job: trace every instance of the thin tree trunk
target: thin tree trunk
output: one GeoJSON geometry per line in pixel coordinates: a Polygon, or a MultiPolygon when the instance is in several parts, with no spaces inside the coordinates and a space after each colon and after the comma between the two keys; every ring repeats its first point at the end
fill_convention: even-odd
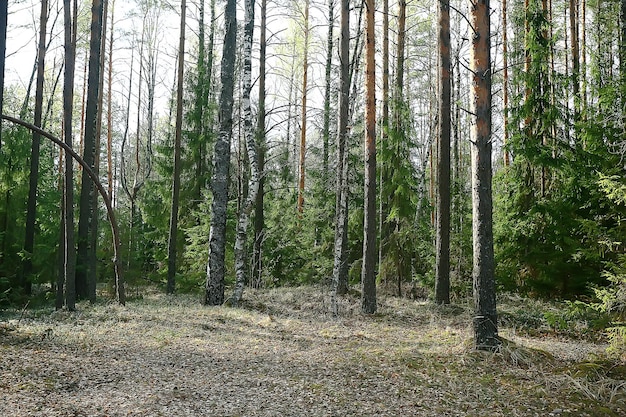
{"type": "MultiPolygon", "coordinates": [[[[74,243],[74,216],[73,212],[74,206],[73,183],[73,159],[65,152],[65,174],[63,200],[63,207],[64,219],[63,223],[65,239],[64,253],[65,257],[64,261],[65,299],[65,304],[68,310],[73,311],[75,307],[76,292],[75,287],[75,281],[76,255],[74,243]]],[[[72,117],[74,86],[75,52],[76,44],[74,19],[72,17],[70,0],[64,0],[64,33],[65,67],[63,101],[63,119],[64,141],[67,146],[72,148],[72,117]]],[[[77,10],[76,0],[74,0],[74,14],[77,10]]]]}
{"type": "MultiPolygon", "coordinates": [[[[30,295],[32,290],[31,275],[33,271],[33,265],[32,260],[34,245],[36,216],[37,196],[37,189],[39,174],[39,170],[40,136],[37,132],[33,132],[31,148],[29,183],[29,189],[27,207],[24,248],[26,255],[23,266],[22,277],[22,288],[26,294],[30,295]]],[[[37,68],[36,95],[35,100],[34,125],[38,127],[42,126],[43,98],[46,46],[46,35],[48,16],[48,0],[42,0],[41,5],[37,68]]]]}
{"type": "Polygon", "coordinates": [[[510,165],[510,154],[507,147],[509,131],[508,121],[509,105],[509,90],[508,61],[508,34],[507,17],[508,13],[507,8],[507,0],[502,0],[502,29],[503,33],[502,37],[503,47],[502,54],[503,52],[503,119],[504,125],[503,142],[504,166],[507,167],[510,165]]]}
{"type": "Polygon", "coordinates": [[[498,344],[494,268],[492,217],[491,114],[491,67],[490,44],[490,17],[489,0],[479,0],[471,3],[471,23],[475,33],[472,40],[470,62],[472,74],[471,113],[475,116],[471,129],[472,172],[473,258],[473,273],[475,314],[473,322],[476,349],[493,350],[498,344]]]}
{"type": "Polygon", "coordinates": [[[375,0],[365,0],[366,12],[366,66],[365,87],[366,91],[365,136],[365,182],[364,191],[365,195],[364,210],[364,236],[362,272],[361,276],[362,282],[362,292],[361,297],[362,311],[367,314],[374,314],[377,308],[376,299],[376,262],[377,258],[376,241],[376,129],[375,77],[375,0]]]}
{"type": "Polygon", "coordinates": [[[220,112],[220,130],[215,146],[213,163],[212,186],[212,213],[210,223],[209,248],[204,304],[211,305],[220,305],[224,302],[225,255],[226,233],[226,220],[228,197],[228,181],[230,162],[230,149],[233,119],[232,115],[233,101],[235,58],[237,50],[236,45],[237,25],[235,0],[227,0],[224,16],[225,34],[222,57],[221,74],[220,112]]]}
{"type": "Polygon", "coordinates": [[[113,201],[113,185],[114,181],[113,176],[113,160],[112,137],[112,85],[113,51],[114,29],[114,22],[115,24],[114,16],[115,0],[112,0],[111,7],[111,17],[109,45],[108,79],[107,113],[107,182],[109,198],[113,201]]]}
{"type": "Polygon", "coordinates": [[[250,167],[250,177],[249,192],[238,217],[235,245],[235,262],[236,282],[234,291],[231,300],[233,305],[239,305],[242,299],[244,287],[248,279],[246,266],[247,260],[246,250],[247,230],[250,216],[256,200],[259,187],[259,173],[255,134],[252,116],[250,96],[252,85],[252,49],[255,12],[255,0],[245,0],[245,7],[243,49],[243,76],[242,105],[245,141],[250,167]]]}
{"type": "Polygon", "coordinates": [[[328,0],[328,25],[327,46],[327,50],[325,70],[325,87],[324,102],[323,125],[323,143],[322,166],[323,181],[327,185],[329,170],[329,154],[330,132],[330,115],[331,93],[331,73],[332,65],[333,43],[334,15],[334,0],[328,0]]]}
{"type": "Polygon", "coordinates": [[[388,169],[386,164],[389,126],[389,0],[383,0],[383,29],[382,71],[382,123],[380,149],[380,154],[383,157],[378,160],[380,165],[379,182],[379,223],[380,239],[378,257],[379,265],[381,265],[386,251],[386,243],[389,235],[389,231],[387,227],[387,218],[388,204],[385,192],[386,184],[388,180],[388,169]]]}
{"type": "Polygon", "coordinates": [[[260,46],[259,69],[259,93],[258,104],[257,139],[259,182],[259,187],[255,204],[254,227],[253,260],[252,271],[254,287],[259,288],[262,282],[262,247],[264,236],[264,189],[265,177],[264,173],[265,165],[265,158],[266,104],[266,55],[267,45],[266,34],[267,30],[266,26],[267,22],[267,0],[261,0],[260,15],[260,46]]]}
{"type": "MultiPolygon", "coordinates": [[[[3,114],[4,92],[5,64],[8,17],[8,1],[1,1],[0,4],[0,114],[3,114]]],[[[0,120],[0,150],[2,147],[2,123],[0,120]]]]}
{"type": "Polygon", "coordinates": [[[307,132],[306,128],[307,116],[307,104],[308,72],[308,53],[309,31],[309,12],[310,0],[305,0],[304,21],[304,40],[303,63],[303,73],[302,90],[301,125],[300,147],[299,162],[298,200],[297,205],[298,213],[302,216],[304,205],[305,171],[306,149],[306,138],[307,132]]]}
{"type": "Polygon", "coordinates": [[[350,77],[350,55],[349,51],[350,31],[350,0],[341,0],[340,77],[339,124],[337,139],[337,160],[336,201],[334,257],[333,273],[331,287],[331,311],[335,317],[338,313],[337,295],[347,293],[347,232],[347,194],[348,190],[347,183],[348,164],[346,148],[348,132],[350,77]]]}
{"type": "MultiPolygon", "coordinates": [[[[97,121],[100,78],[100,67],[101,41],[103,22],[103,0],[93,0],[92,7],[91,36],[89,60],[88,88],[85,115],[85,133],[83,159],[91,168],[95,168],[97,150],[96,145],[97,121]]],[[[87,173],[83,169],[81,184],[81,192],[79,206],[78,251],[77,250],[76,290],[79,297],[89,297],[88,279],[90,267],[89,263],[90,251],[95,250],[90,244],[89,235],[91,231],[91,219],[94,214],[95,189],[87,173]]]]}
{"type": "Polygon", "coordinates": [[[450,25],[449,0],[440,0],[439,5],[439,100],[438,128],[439,132],[438,149],[437,180],[438,188],[436,230],[436,256],[435,279],[435,301],[439,304],[450,304],[450,298],[450,164],[451,108],[450,69],[451,65],[450,54],[450,25]]]}
{"type": "Polygon", "coordinates": [[[580,60],[579,43],[578,20],[578,0],[569,0],[570,16],[570,36],[572,60],[572,85],[574,100],[574,124],[579,120],[581,106],[580,87],[580,60]]]}
{"type": "Polygon", "coordinates": [[[178,218],[180,187],[180,177],[181,163],[180,159],[183,115],[184,72],[186,4],[186,0],[182,0],[181,5],[180,35],[179,42],[178,66],[177,81],[177,95],[176,118],[174,150],[174,157],[173,180],[169,230],[168,249],[168,261],[167,284],[166,293],[171,294],[175,292],[175,286],[177,255],[178,227],[178,218]]]}

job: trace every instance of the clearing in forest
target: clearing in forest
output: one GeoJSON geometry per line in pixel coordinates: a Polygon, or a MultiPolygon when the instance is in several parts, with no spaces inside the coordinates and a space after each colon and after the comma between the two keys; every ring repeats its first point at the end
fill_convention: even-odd
{"type": "Polygon", "coordinates": [[[380,297],[379,314],[362,316],[357,298],[342,299],[340,319],[332,319],[325,304],[327,289],[318,286],[269,290],[247,290],[244,308],[202,307],[196,297],[184,295],[170,296],[151,294],[129,302],[126,307],[110,304],[79,304],[77,313],[48,310],[4,311],[0,319],[0,416],[472,416],[626,416],[625,366],[602,360],[606,345],[596,342],[560,337],[543,326],[540,304],[518,298],[500,299],[502,348],[497,354],[472,351],[469,305],[435,306],[430,303],[392,297],[380,297]]]}

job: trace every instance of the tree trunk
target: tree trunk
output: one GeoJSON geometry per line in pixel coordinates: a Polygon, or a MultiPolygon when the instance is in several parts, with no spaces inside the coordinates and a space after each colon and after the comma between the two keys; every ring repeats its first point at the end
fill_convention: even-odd
{"type": "Polygon", "coordinates": [[[362,290],[361,299],[363,312],[367,314],[374,314],[377,308],[376,299],[376,262],[377,258],[376,241],[376,141],[375,128],[376,124],[375,77],[375,0],[366,0],[366,66],[365,87],[366,91],[365,136],[365,182],[364,191],[365,195],[364,210],[364,233],[362,275],[362,290]]]}
{"type": "MultiPolygon", "coordinates": [[[[92,7],[91,35],[89,61],[88,89],[85,116],[85,134],[83,154],[83,159],[93,169],[95,165],[97,149],[96,150],[97,117],[99,104],[100,66],[101,41],[103,22],[103,0],[93,0],[92,7]]],[[[90,244],[89,234],[93,232],[91,228],[91,218],[94,214],[95,189],[84,169],[82,173],[79,207],[78,246],[76,264],[77,262],[76,277],[76,291],[78,297],[89,297],[88,281],[90,251],[96,250],[90,244]]]]}
{"type": "Polygon", "coordinates": [[[439,5],[439,100],[438,128],[439,132],[438,149],[437,180],[438,188],[436,230],[436,256],[435,279],[435,302],[439,304],[450,304],[450,174],[451,94],[450,69],[451,65],[450,54],[450,25],[449,0],[440,0],[439,5]]]}
{"type": "Polygon", "coordinates": [[[176,118],[174,150],[174,159],[173,178],[172,195],[169,228],[168,251],[168,261],[167,284],[166,292],[171,295],[175,290],[175,284],[177,257],[178,225],[179,198],[180,192],[180,179],[181,163],[180,159],[183,115],[184,72],[185,34],[186,0],[182,0],[181,5],[180,35],[179,42],[178,66],[177,81],[177,95],[176,118]]]}
{"type": "Polygon", "coordinates": [[[327,184],[329,171],[328,165],[329,161],[330,126],[331,83],[331,73],[332,65],[333,43],[334,15],[334,0],[328,0],[328,24],[327,47],[325,70],[325,87],[324,102],[323,125],[323,134],[322,174],[324,183],[327,184]]]}
{"type": "Polygon", "coordinates": [[[340,77],[339,124],[337,139],[336,198],[335,232],[334,249],[334,262],[331,289],[331,311],[335,316],[338,314],[337,295],[346,293],[348,280],[347,253],[347,191],[347,180],[348,164],[346,148],[348,130],[350,78],[350,56],[349,52],[350,30],[350,0],[341,0],[340,77]]]}
{"type": "Polygon", "coordinates": [[[569,0],[570,16],[570,30],[572,62],[572,87],[574,98],[574,124],[579,120],[581,106],[580,87],[580,60],[579,43],[578,20],[578,0],[569,0]]]}
{"type": "MultiPolygon", "coordinates": [[[[0,4],[0,114],[3,114],[4,91],[5,63],[7,33],[8,15],[8,1],[2,1],[0,4]]],[[[0,120],[0,150],[2,147],[2,123],[0,120]]]]}
{"type": "Polygon", "coordinates": [[[475,314],[473,322],[476,349],[493,350],[498,344],[494,268],[492,217],[491,114],[491,67],[490,44],[490,17],[489,0],[479,0],[471,4],[471,23],[475,31],[472,43],[470,62],[472,74],[471,111],[475,118],[471,128],[472,172],[473,257],[473,273],[475,314]]]}
{"type": "Polygon", "coordinates": [[[509,91],[508,60],[508,34],[507,17],[508,13],[507,8],[507,0],[502,0],[502,29],[503,33],[502,38],[503,48],[502,52],[503,56],[503,122],[503,143],[504,165],[506,167],[510,165],[510,154],[507,148],[509,129],[508,123],[509,91]]]}
{"type": "Polygon", "coordinates": [[[222,56],[220,106],[219,112],[220,128],[214,151],[212,182],[212,214],[210,222],[209,253],[204,303],[208,305],[221,305],[224,300],[225,256],[227,208],[228,198],[228,182],[230,162],[230,148],[233,120],[232,116],[236,46],[237,25],[235,0],[227,0],[224,16],[225,36],[222,56]]]}
{"type": "MultiPolygon", "coordinates": [[[[76,255],[74,243],[74,217],[73,213],[74,203],[73,159],[66,152],[65,157],[65,173],[63,200],[63,208],[64,218],[63,224],[65,239],[64,256],[64,269],[63,273],[65,282],[65,304],[68,310],[73,311],[75,307],[76,292],[75,287],[75,281],[76,255]]],[[[63,127],[65,144],[71,148],[73,140],[72,117],[73,106],[75,61],[76,33],[74,24],[76,16],[72,19],[70,0],[64,0],[64,36],[65,66],[63,100],[63,127]]],[[[75,2],[74,14],[77,10],[75,2]]]]}
{"type": "Polygon", "coordinates": [[[301,114],[301,129],[300,144],[299,165],[298,198],[297,207],[299,215],[303,214],[304,200],[305,176],[306,143],[307,102],[308,74],[308,51],[309,29],[309,6],[310,0],[305,0],[304,21],[304,40],[303,63],[302,101],[301,114]]]}
{"type": "Polygon", "coordinates": [[[235,262],[236,282],[234,292],[231,299],[233,305],[239,305],[242,299],[244,287],[248,279],[246,266],[247,262],[246,247],[247,230],[251,212],[256,201],[259,187],[259,174],[255,135],[252,117],[250,94],[252,86],[252,45],[253,41],[255,0],[245,0],[245,13],[243,45],[243,76],[242,105],[245,143],[250,165],[250,176],[249,193],[239,214],[236,233],[235,248],[235,262]]]}
{"type": "Polygon", "coordinates": [[[111,20],[109,44],[108,80],[107,112],[107,183],[109,198],[114,202],[113,195],[113,160],[112,137],[112,76],[113,50],[114,28],[114,14],[115,0],[112,0],[111,7],[111,20]]]}
{"type": "Polygon", "coordinates": [[[380,155],[383,157],[379,159],[380,170],[379,175],[380,179],[379,184],[379,227],[380,235],[379,252],[378,256],[379,260],[379,265],[382,265],[386,250],[385,250],[389,233],[387,226],[388,201],[387,200],[388,195],[385,192],[386,185],[389,180],[387,172],[389,169],[386,163],[388,158],[387,153],[389,125],[389,0],[383,0],[383,29],[382,71],[382,128],[380,146],[380,155]]]}
{"type": "Polygon", "coordinates": [[[259,186],[255,204],[254,227],[253,259],[252,264],[253,286],[257,288],[261,286],[262,280],[262,247],[264,236],[264,189],[265,177],[264,173],[265,165],[265,153],[266,109],[266,53],[267,45],[266,34],[267,30],[266,26],[267,18],[267,0],[261,0],[260,15],[260,46],[259,69],[259,92],[258,105],[257,136],[258,163],[259,177],[259,186]]]}
{"type": "MultiPolygon", "coordinates": [[[[37,196],[37,189],[39,174],[39,166],[40,136],[37,132],[33,132],[31,148],[29,183],[25,233],[24,250],[26,256],[24,261],[22,275],[22,288],[26,294],[30,295],[32,288],[31,275],[33,271],[33,266],[32,261],[34,245],[36,216],[37,196]]],[[[38,127],[42,125],[43,98],[46,45],[46,35],[48,15],[48,0],[42,0],[41,5],[40,26],[38,48],[37,71],[36,91],[34,115],[34,125],[38,127]]]]}

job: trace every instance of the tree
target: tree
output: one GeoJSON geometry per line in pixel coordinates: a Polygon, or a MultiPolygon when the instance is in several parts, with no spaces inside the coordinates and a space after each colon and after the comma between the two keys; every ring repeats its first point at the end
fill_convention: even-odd
{"type": "Polygon", "coordinates": [[[233,121],[232,116],[234,81],[234,69],[236,50],[237,23],[236,16],[236,0],[227,0],[224,16],[225,34],[222,57],[221,70],[221,88],[219,106],[219,119],[220,123],[219,134],[214,148],[212,182],[212,195],[210,228],[209,237],[209,255],[205,288],[204,305],[221,305],[224,300],[225,256],[226,234],[226,220],[228,197],[228,182],[230,163],[230,149],[233,121]]]}
{"type": "Polygon", "coordinates": [[[260,45],[259,68],[259,86],[257,130],[256,132],[257,140],[257,151],[259,176],[257,196],[255,204],[254,225],[254,235],[252,269],[253,285],[258,288],[261,284],[262,276],[262,245],[264,238],[265,218],[264,207],[264,199],[266,144],[266,69],[267,43],[267,0],[261,0],[260,15],[260,45]]]}
{"type": "Polygon", "coordinates": [[[247,259],[246,250],[247,230],[251,212],[257,199],[257,195],[259,188],[259,173],[255,134],[252,115],[250,97],[252,85],[252,48],[254,27],[255,5],[255,0],[245,0],[245,7],[243,50],[243,75],[242,108],[246,148],[250,166],[249,194],[240,211],[237,225],[235,245],[235,260],[236,284],[231,300],[234,305],[238,305],[241,301],[244,287],[247,281],[246,263],[247,259]]]}
{"type": "Polygon", "coordinates": [[[305,175],[306,147],[307,123],[307,107],[308,63],[309,29],[309,12],[310,0],[305,0],[304,19],[304,40],[303,63],[302,95],[301,116],[300,149],[298,169],[299,169],[298,190],[298,197],[297,208],[300,215],[303,213],[304,201],[305,175]]]}
{"type": "MultiPolygon", "coordinates": [[[[8,13],[8,1],[2,1],[0,4],[0,115],[3,111],[4,95],[5,58],[6,52],[7,29],[8,13]]],[[[2,124],[0,120],[0,150],[2,147],[2,124]]]]}
{"type": "Polygon", "coordinates": [[[184,62],[185,46],[185,27],[186,1],[182,0],[181,5],[180,35],[179,44],[177,83],[176,120],[174,150],[174,160],[172,194],[169,229],[168,250],[167,293],[170,294],[174,292],[175,288],[175,281],[177,257],[178,214],[179,206],[181,159],[180,161],[183,113],[184,62]]]}
{"type": "MultiPolygon", "coordinates": [[[[63,275],[65,287],[65,296],[62,297],[64,287],[59,279],[57,290],[57,300],[56,305],[57,309],[61,308],[64,297],[67,309],[71,311],[75,310],[76,289],[75,279],[76,257],[74,235],[74,202],[73,159],[66,153],[64,158],[65,164],[63,195],[63,216],[62,221],[65,240],[63,249],[64,259],[64,266],[63,275]]],[[[64,36],[65,64],[63,100],[64,143],[71,148],[73,140],[72,120],[74,85],[75,58],[76,44],[76,17],[77,9],[75,0],[74,9],[74,19],[72,17],[70,0],[64,0],[63,6],[64,12],[64,36]]]]}
{"type": "MultiPolygon", "coordinates": [[[[100,74],[101,66],[100,59],[102,39],[103,19],[103,0],[93,0],[92,7],[91,36],[90,44],[87,101],[85,113],[85,129],[83,158],[90,167],[95,168],[97,148],[96,150],[97,118],[99,105],[100,74]]],[[[76,289],[78,297],[88,297],[92,298],[95,293],[95,282],[89,282],[90,270],[96,266],[90,263],[90,258],[96,259],[89,254],[97,248],[90,246],[90,233],[94,232],[91,227],[91,219],[94,214],[97,201],[95,197],[95,189],[87,173],[83,170],[82,175],[79,207],[78,248],[77,252],[76,289]]]]}
{"type": "MultiPolygon", "coordinates": [[[[31,275],[33,266],[32,259],[34,246],[37,199],[37,190],[39,175],[40,133],[33,132],[31,148],[28,200],[27,205],[26,226],[24,246],[25,257],[22,274],[22,287],[26,294],[30,294],[32,286],[30,274],[31,275]]],[[[41,127],[42,123],[43,99],[44,79],[46,47],[46,35],[48,16],[48,4],[47,0],[42,0],[41,5],[40,24],[38,50],[36,91],[34,121],[34,126],[41,127]]]]}
{"type": "Polygon", "coordinates": [[[474,33],[470,55],[470,62],[472,74],[471,112],[474,116],[471,133],[472,175],[473,260],[474,266],[473,271],[475,315],[473,323],[476,348],[482,350],[493,350],[498,346],[497,323],[494,271],[495,267],[493,247],[492,218],[491,114],[491,66],[490,43],[490,17],[489,0],[479,0],[471,4],[471,23],[474,33]]]}
{"type": "Polygon", "coordinates": [[[450,300],[450,195],[450,160],[451,112],[450,51],[450,29],[449,0],[440,0],[439,5],[439,75],[438,150],[437,179],[438,189],[436,215],[436,256],[435,279],[435,301],[439,304],[448,304],[450,300]]]}
{"type": "Polygon", "coordinates": [[[375,313],[377,308],[376,299],[376,262],[377,258],[376,241],[376,129],[375,77],[375,0],[365,0],[366,12],[366,64],[365,85],[366,91],[365,130],[365,170],[364,235],[362,271],[361,275],[362,285],[361,299],[363,312],[369,314],[375,313]]]}
{"type": "Polygon", "coordinates": [[[347,292],[348,272],[347,262],[348,222],[347,204],[348,184],[348,161],[346,147],[348,132],[349,104],[350,72],[349,42],[350,38],[350,19],[349,0],[341,0],[341,14],[340,63],[340,91],[339,114],[339,124],[337,138],[337,163],[335,232],[334,251],[334,262],[331,289],[331,310],[334,315],[338,315],[337,295],[347,292]]]}

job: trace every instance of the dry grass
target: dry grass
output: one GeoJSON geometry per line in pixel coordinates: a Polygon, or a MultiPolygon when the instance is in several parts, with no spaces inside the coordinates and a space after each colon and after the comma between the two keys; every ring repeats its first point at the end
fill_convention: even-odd
{"type": "Polygon", "coordinates": [[[80,312],[27,311],[20,320],[20,311],[5,314],[0,331],[0,416],[351,416],[479,416],[619,416],[626,415],[625,377],[612,364],[590,360],[602,354],[604,345],[543,336],[530,337],[509,326],[500,330],[505,339],[499,353],[479,353],[471,348],[470,308],[463,305],[440,307],[428,303],[387,297],[380,300],[379,313],[373,316],[361,316],[359,299],[348,297],[341,301],[341,318],[335,319],[328,315],[326,291],[319,286],[247,292],[244,308],[203,308],[195,297],[151,294],[124,307],[112,304],[80,305],[80,312]]]}

